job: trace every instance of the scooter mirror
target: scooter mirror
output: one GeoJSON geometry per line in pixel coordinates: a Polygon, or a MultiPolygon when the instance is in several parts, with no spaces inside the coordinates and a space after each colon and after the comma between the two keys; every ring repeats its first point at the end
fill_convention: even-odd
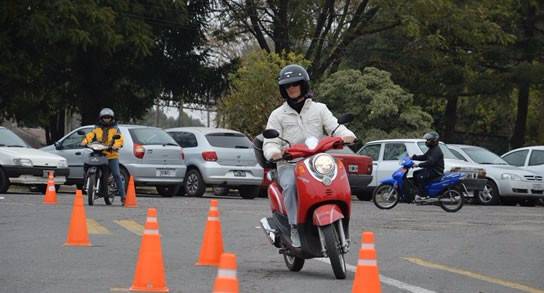
{"type": "Polygon", "coordinates": [[[338,119],[338,124],[344,124],[348,123],[352,121],[354,117],[353,118],[353,114],[349,113],[343,113],[338,119]]]}
{"type": "Polygon", "coordinates": [[[267,129],[263,131],[263,136],[268,139],[271,139],[279,137],[279,132],[277,130],[273,129],[267,129]]]}
{"type": "Polygon", "coordinates": [[[85,131],[81,130],[80,130],[78,130],[77,133],[79,135],[83,135],[81,136],[86,135],[85,131]]]}

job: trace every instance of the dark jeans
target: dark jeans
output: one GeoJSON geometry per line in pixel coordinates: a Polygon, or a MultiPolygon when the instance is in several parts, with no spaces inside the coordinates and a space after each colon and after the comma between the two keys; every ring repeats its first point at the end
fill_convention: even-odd
{"type": "Polygon", "coordinates": [[[110,170],[111,171],[118,188],[118,193],[121,198],[124,198],[125,194],[124,187],[124,179],[121,175],[120,173],[119,160],[117,159],[109,159],[108,161],[110,170]]]}
{"type": "Polygon", "coordinates": [[[427,192],[425,188],[426,184],[429,182],[439,178],[442,176],[435,173],[433,170],[429,169],[422,169],[415,171],[413,175],[414,179],[414,180],[418,189],[418,194],[421,196],[428,196],[427,192]]]}

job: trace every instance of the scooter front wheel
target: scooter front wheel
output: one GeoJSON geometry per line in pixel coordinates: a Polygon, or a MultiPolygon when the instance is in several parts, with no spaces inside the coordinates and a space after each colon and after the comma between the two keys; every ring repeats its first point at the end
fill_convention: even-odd
{"type": "Polygon", "coordinates": [[[290,271],[298,272],[299,271],[303,268],[305,261],[304,259],[296,257],[297,256],[290,256],[285,254],[283,255],[285,263],[287,267],[290,271]]]}
{"type": "Polygon", "coordinates": [[[95,188],[96,182],[96,178],[94,174],[93,175],[87,176],[86,189],[86,191],[88,199],[88,205],[92,206],[93,204],[94,206],[94,201],[95,195],[97,191],[95,188]]]}
{"type": "Polygon", "coordinates": [[[338,238],[334,224],[330,224],[321,228],[323,233],[323,237],[325,241],[325,248],[331,264],[336,279],[346,279],[346,269],[344,257],[340,250],[340,242],[338,238]]]}
{"type": "Polygon", "coordinates": [[[399,192],[394,186],[382,184],[377,187],[374,191],[373,196],[373,201],[376,206],[381,209],[391,209],[397,205],[400,199],[399,192]]]}

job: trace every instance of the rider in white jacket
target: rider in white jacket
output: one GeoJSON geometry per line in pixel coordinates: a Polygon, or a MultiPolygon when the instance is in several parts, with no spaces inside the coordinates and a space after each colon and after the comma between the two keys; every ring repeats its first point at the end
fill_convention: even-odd
{"type": "MultiPolygon", "coordinates": [[[[319,139],[330,134],[338,125],[337,120],[325,104],[312,101],[309,83],[309,76],[304,68],[295,64],[284,67],[279,73],[279,87],[281,95],[287,101],[274,110],[269,117],[266,129],[276,129],[282,138],[293,144],[303,143],[309,137],[315,137],[319,139]]],[[[279,183],[283,190],[285,206],[287,210],[289,223],[291,227],[291,239],[293,247],[300,247],[300,239],[296,228],[297,220],[297,201],[294,171],[294,165],[284,161],[277,162],[279,177],[279,183]]],[[[282,158],[284,148],[289,145],[279,139],[264,139],[263,149],[264,155],[268,160],[277,160],[282,158]]],[[[356,137],[353,132],[341,125],[333,135],[341,136],[346,143],[352,143],[356,137]]]]}

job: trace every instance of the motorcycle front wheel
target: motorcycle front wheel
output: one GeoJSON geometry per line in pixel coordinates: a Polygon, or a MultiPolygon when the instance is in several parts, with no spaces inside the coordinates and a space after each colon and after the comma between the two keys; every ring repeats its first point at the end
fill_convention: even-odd
{"type": "Polygon", "coordinates": [[[115,194],[118,192],[117,185],[113,177],[114,176],[109,175],[111,176],[105,181],[107,182],[106,186],[106,190],[105,194],[104,199],[106,205],[112,205],[112,202],[113,204],[115,198],[115,194]]]}
{"type": "Polygon", "coordinates": [[[321,228],[325,242],[325,248],[331,264],[332,269],[337,280],[338,279],[346,279],[346,269],[344,257],[340,249],[340,242],[338,238],[334,224],[330,224],[321,228]]]}
{"type": "Polygon", "coordinates": [[[381,184],[374,190],[373,195],[373,201],[376,206],[381,209],[391,209],[397,205],[400,199],[399,193],[397,189],[390,185],[381,184]]]}
{"type": "Polygon", "coordinates": [[[454,189],[446,189],[439,197],[439,204],[441,208],[447,212],[456,212],[462,208],[464,201],[464,196],[458,191],[454,189]]]}
{"type": "Polygon", "coordinates": [[[94,206],[94,201],[95,195],[97,191],[95,188],[96,182],[96,175],[94,174],[87,176],[87,181],[85,185],[87,187],[86,191],[88,198],[88,205],[92,206],[93,204],[94,206]]]}

